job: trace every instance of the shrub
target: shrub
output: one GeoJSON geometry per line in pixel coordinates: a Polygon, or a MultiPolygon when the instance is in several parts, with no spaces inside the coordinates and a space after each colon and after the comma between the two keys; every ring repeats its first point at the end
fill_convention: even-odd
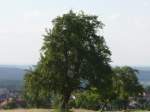
{"type": "Polygon", "coordinates": [[[98,110],[99,108],[100,101],[99,96],[96,92],[92,91],[83,91],[85,92],[80,92],[75,94],[75,98],[76,97],[73,101],[73,98],[70,103],[71,106],[77,108],[83,108],[87,109],[98,110]]]}

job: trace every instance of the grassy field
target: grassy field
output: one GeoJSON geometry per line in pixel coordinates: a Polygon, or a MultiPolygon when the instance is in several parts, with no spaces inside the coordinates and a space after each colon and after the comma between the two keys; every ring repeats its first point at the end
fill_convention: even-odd
{"type": "MultiPolygon", "coordinates": [[[[0,112],[52,112],[52,110],[44,109],[17,109],[13,110],[0,110],[0,112]]],[[[77,110],[73,110],[73,112],[97,112],[95,111],[87,110],[79,109],[77,110]]]]}
{"type": "MultiPolygon", "coordinates": [[[[0,112],[52,112],[52,110],[46,109],[17,109],[13,110],[0,110],[0,112]]],[[[99,111],[94,111],[81,109],[77,109],[79,110],[73,110],[73,112],[101,112],[99,111]]],[[[130,111],[133,112],[150,112],[150,111],[142,111],[138,110],[140,111],[130,111]]],[[[125,112],[123,111],[117,111],[118,112],[125,112]]],[[[115,111],[113,111],[113,112],[117,112],[115,111]]]]}
{"type": "Polygon", "coordinates": [[[0,112],[51,112],[51,110],[45,109],[13,109],[15,110],[11,109],[13,110],[0,110],[0,112]]]}

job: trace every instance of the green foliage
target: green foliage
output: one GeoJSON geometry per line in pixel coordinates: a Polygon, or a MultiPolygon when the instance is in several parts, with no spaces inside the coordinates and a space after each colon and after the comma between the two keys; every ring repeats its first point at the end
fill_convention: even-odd
{"type": "Polygon", "coordinates": [[[41,88],[40,83],[40,74],[36,71],[38,70],[33,71],[31,68],[30,72],[29,70],[25,76],[24,81],[25,82],[24,91],[23,97],[27,103],[27,105],[29,108],[32,107],[40,108],[41,107],[48,107],[49,109],[50,105],[50,93],[51,92],[47,93],[41,88]]]}
{"type": "Polygon", "coordinates": [[[53,20],[53,29],[46,30],[46,34],[44,36],[44,42],[41,54],[41,58],[36,68],[33,72],[34,75],[30,75],[30,72],[26,77],[25,86],[26,84],[27,95],[29,91],[30,97],[29,99],[34,99],[31,101],[35,101],[41,96],[41,92],[48,93],[51,91],[60,95],[61,101],[62,109],[67,109],[70,96],[73,91],[78,90],[81,86],[81,81],[87,82],[85,89],[87,89],[95,86],[104,97],[107,89],[108,91],[110,87],[112,77],[111,74],[111,68],[109,64],[111,52],[106,45],[104,38],[100,35],[100,31],[104,26],[102,22],[98,20],[97,16],[90,15],[86,15],[82,12],[77,14],[72,11],[68,13],[60,16],[53,20]]]}
{"type": "Polygon", "coordinates": [[[75,94],[74,94],[76,98],[77,99],[75,99],[70,102],[72,104],[70,105],[76,108],[83,108],[92,110],[96,110],[100,108],[98,107],[100,103],[100,97],[98,91],[95,89],[91,89],[93,90],[82,91],[75,94]]]}
{"type": "Polygon", "coordinates": [[[138,71],[130,67],[126,66],[122,67],[117,67],[113,69],[115,76],[114,74],[113,81],[113,85],[114,89],[113,89],[116,95],[116,100],[120,102],[117,104],[121,105],[121,103],[124,107],[125,109],[127,106],[127,104],[129,100],[129,97],[134,97],[138,96],[142,94],[144,89],[143,88],[141,84],[139,82],[137,76],[138,71]]]}
{"type": "Polygon", "coordinates": [[[25,77],[24,96],[29,106],[36,107],[41,107],[41,105],[50,104],[54,107],[59,109],[55,111],[67,112],[69,107],[68,103],[73,106],[78,108],[97,109],[97,106],[100,102],[105,104],[110,103],[113,105],[118,105],[118,108],[122,108],[122,104],[126,108],[128,102],[130,97],[135,97],[143,93],[143,88],[140,84],[136,75],[137,75],[138,71],[132,68],[127,66],[121,67],[117,67],[112,70],[109,64],[111,60],[110,59],[111,53],[105,42],[104,37],[100,33],[101,29],[103,29],[104,24],[100,21],[99,21],[97,16],[91,15],[87,15],[82,12],[77,14],[71,11],[69,13],[59,16],[53,20],[53,25],[52,29],[47,29],[44,38],[44,42],[41,51],[41,58],[40,60],[33,70],[28,71],[25,77]],[[72,94],[76,95],[76,100],[72,100],[69,102],[72,94]]]}
{"type": "Polygon", "coordinates": [[[138,80],[137,75],[138,71],[130,67],[124,66],[126,67],[116,67],[114,70],[114,71],[116,75],[115,80],[114,78],[114,82],[116,85],[116,89],[117,91],[120,95],[120,97],[125,99],[129,97],[130,96],[138,96],[140,92],[141,94],[143,91],[143,89],[142,84],[141,86],[138,80]]]}

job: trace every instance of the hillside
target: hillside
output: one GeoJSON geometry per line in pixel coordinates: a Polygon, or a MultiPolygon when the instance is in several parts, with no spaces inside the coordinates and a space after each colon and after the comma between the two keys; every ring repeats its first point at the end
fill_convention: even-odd
{"type": "Polygon", "coordinates": [[[6,65],[4,66],[0,65],[0,88],[5,88],[12,89],[16,88],[14,89],[20,89],[22,86],[23,82],[23,78],[26,72],[25,69],[27,69],[23,66],[6,66],[6,65]]]}
{"type": "Polygon", "coordinates": [[[20,68],[12,68],[0,67],[0,80],[22,80],[25,73],[25,70],[20,68]]]}
{"type": "Polygon", "coordinates": [[[139,70],[138,79],[139,77],[140,82],[144,85],[150,85],[150,67],[138,67],[135,69],[139,70]]]}
{"type": "MultiPolygon", "coordinates": [[[[11,88],[21,88],[23,83],[23,78],[26,72],[26,69],[30,67],[26,65],[0,65],[0,88],[6,88],[4,87],[11,88]]],[[[138,70],[139,70],[139,72],[138,77],[140,82],[145,85],[150,85],[150,67],[133,67],[138,70]]]]}

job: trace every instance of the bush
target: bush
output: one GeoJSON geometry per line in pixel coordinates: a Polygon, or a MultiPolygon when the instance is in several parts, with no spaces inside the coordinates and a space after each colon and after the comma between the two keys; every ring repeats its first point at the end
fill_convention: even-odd
{"type": "Polygon", "coordinates": [[[16,106],[15,102],[10,102],[12,103],[9,103],[2,108],[7,109],[12,109],[17,108],[17,104],[16,106]]]}
{"type": "Polygon", "coordinates": [[[85,92],[80,92],[75,94],[75,98],[76,97],[73,101],[73,98],[70,103],[71,106],[75,108],[83,108],[87,109],[98,110],[99,109],[100,99],[99,101],[99,96],[96,92],[92,91],[83,91],[85,92]]]}

